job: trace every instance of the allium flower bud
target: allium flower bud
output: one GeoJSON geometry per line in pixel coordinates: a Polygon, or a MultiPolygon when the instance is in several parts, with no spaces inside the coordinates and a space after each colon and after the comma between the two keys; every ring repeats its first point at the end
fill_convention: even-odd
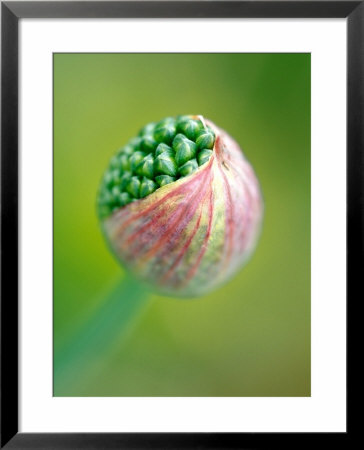
{"type": "Polygon", "coordinates": [[[113,253],[124,267],[159,293],[180,297],[192,297],[205,294],[229,279],[247,260],[254,248],[260,231],[263,211],[263,205],[259,184],[252,168],[245,158],[238,144],[224,131],[200,116],[182,116],[175,118],[167,118],[155,124],[149,124],[133,139],[113,157],[101,183],[98,199],[98,212],[105,237],[113,253]]]}

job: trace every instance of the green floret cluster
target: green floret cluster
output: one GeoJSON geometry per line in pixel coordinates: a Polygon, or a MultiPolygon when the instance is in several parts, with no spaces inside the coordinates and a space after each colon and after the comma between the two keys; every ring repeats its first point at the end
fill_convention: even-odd
{"type": "Polygon", "coordinates": [[[175,118],[166,118],[156,123],[151,123],[147,125],[139,132],[138,136],[130,140],[127,145],[121,148],[111,160],[108,168],[103,177],[98,196],[98,211],[100,218],[107,217],[113,212],[135,200],[146,197],[159,188],[191,174],[210,159],[215,141],[215,135],[211,128],[205,125],[202,119],[196,119],[192,116],[179,116],[175,118]]]}

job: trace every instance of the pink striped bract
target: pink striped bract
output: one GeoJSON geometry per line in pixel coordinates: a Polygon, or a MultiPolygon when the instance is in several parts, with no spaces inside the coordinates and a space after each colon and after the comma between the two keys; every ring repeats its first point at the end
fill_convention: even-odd
{"type": "Polygon", "coordinates": [[[263,203],[258,181],[251,166],[245,158],[238,144],[224,131],[209,121],[205,121],[216,133],[216,138],[213,153],[208,162],[203,165],[193,174],[158,189],[147,197],[124,206],[102,221],[103,232],[113,253],[125,268],[156,291],[165,295],[180,297],[193,297],[203,295],[225,282],[244,265],[255,247],[260,232],[263,212],[263,203]]]}

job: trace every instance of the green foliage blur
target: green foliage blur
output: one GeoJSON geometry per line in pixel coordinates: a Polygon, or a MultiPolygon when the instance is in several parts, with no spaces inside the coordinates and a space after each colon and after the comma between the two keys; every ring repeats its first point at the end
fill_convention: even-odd
{"type": "Polygon", "coordinates": [[[54,54],[54,396],[310,396],[310,54],[54,54]],[[123,271],[106,247],[96,216],[96,196],[99,183],[111,156],[147,123],[178,114],[202,114],[223,128],[237,140],[252,164],[261,183],[265,205],[264,227],[257,249],[250,262],[230,282],[207,296],[189,300],[160,297],[145,292],[123,271]]]}

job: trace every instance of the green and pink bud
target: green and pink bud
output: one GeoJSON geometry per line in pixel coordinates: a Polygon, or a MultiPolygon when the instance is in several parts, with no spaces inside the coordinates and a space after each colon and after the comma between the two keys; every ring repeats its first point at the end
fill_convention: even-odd
{"type": "Polygon", "coordinates": [[[168,118],[156,124],[150,124],[142,130],[138,138],[133,140],[113,158],[101,184],[98,203],[99,216],[104,235],[113,253],[121,264],[158,293],[179,297],[193,297],[203,295],[227,281],[244,265],[254,249],[260,232],[263,212],[263,205],[259,184],[251,166],[245,158],[238,144],[224,131],[200,116],[184,116],[176,119],[168,118]]]}

